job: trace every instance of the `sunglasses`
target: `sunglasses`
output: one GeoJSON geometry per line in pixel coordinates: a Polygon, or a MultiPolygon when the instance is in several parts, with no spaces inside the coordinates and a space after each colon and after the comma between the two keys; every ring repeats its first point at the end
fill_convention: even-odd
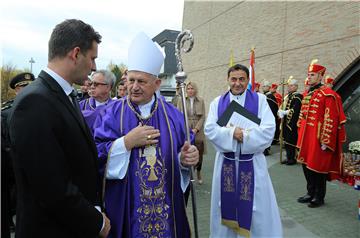
{"type": "Polygon", "coordinates": [[[92,86],[97,87],[99,85],[109,85],[106,83],[104,83],[96,82],[93,81],[89,83],[90,86],[94,85],[92,86]]]}

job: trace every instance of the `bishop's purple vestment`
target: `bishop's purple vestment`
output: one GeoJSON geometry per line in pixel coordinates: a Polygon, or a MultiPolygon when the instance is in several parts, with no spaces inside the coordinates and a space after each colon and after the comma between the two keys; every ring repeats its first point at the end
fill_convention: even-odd
{"type": "Polygon", "coordinates": [[[146,156],[148,150],[144,147],[132,149],[128,167],[124,179],[105,179],[104,193],[105,211],[111,222],[111,229],[109,237],[113,238],[128,237],[172,237],[185,238],[190,237],[190,229],[186,214],[183,192],[181,188],[181,175],[178,155],[186,139],[184,126],[183,115],[174,107],[161,98],[155,98],[149,119],[143,119],[136,115],[135,111],[140,114],[138,107],[125,98],[116,101],[97,117],[95,124],[96,129],[94,135],[97,146],[100,164],[100,173],[104,177],[106,173],[108,159],[114,141],[126,134],[141,123],[151,126],[159,130],[161,135],[158,144],[152,147],[155,156],[146,156]]]}

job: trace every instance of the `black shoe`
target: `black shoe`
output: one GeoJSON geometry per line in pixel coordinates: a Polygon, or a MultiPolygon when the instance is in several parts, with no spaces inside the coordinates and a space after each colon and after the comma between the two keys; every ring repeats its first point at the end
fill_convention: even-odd
{"type": "Polygon", "coordinates": [[[294,160],[288,160],[286,164],[287,165],[295,165],[297,162],[294,160]]]}
{"type": "Polygon", "coordinates": [[[285,160],[280,163],[282,164],[287,164],[288,162],[288,160],[285,160]]]}
{"type": "Polygon", "coordinates": [[[313,198],[315,199],[312,199],[308,205],[309,208],[316,208],[321,206],[324,205],[324,201],[319,199],[313,198]]]}
{"type": "Polygon", "coordinates": [[[314,198],[307,194],[303,196],[298,198],[297,201],[300,203],[305,203],[312,202],[310,201],[314,198]]]}

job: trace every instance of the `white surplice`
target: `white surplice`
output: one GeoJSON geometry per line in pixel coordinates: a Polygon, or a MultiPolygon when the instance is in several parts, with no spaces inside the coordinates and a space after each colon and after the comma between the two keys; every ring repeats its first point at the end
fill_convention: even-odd
{"type": "MultiPolygon", "coordinates": [[[[271,145],[275,130],[275,120],[264,95],[258,93],[259,99],[258,112],[258,116],[261,120],[260,126],[256,125],[252,125],[245,131],[243,142],[239,143],[233,137],[235,127],[221,127],[216,123],[218,119],[218,104],[221,96],[216,98],[211,102],[209,112],[205,126],[205,134],[214,146],[217,152],[215,160],[212,185],[211,202],[210,231],[210,238],[216,238],[225,237],[229,238],[242,237],[228,227],[221,224],[221,188],[221,170],[224,157],[222,153],[227,152],[235,152],[237,158],[240,151],[244,154],[254,154],[253,159],[255,183],[254,188],[254,197],[251,230],[251,237],[282,237],[282,226],[278,207],[275,195],[267,167],[266,159],[262,152],[271,145]]],[[[230,92],[230,101],[234,100],[243,106],[246,98],[246,91],[241,95],[234,96],[230,92]]]]}

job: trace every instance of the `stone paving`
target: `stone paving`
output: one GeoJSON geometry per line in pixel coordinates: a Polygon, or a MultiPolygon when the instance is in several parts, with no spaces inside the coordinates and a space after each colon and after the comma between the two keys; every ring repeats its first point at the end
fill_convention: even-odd
{"type": "MultiPolygon", "coordinates": [[[[325,205],[319,208],[308,208],[306,204],[301,204],[296,202],[297,198],[305,193],[305,179],[302,170],[301,165],[288,166],[279,164],[280,151],[279,146],[272,146],[272,154],[267,157],[269,171],[275,191],[283,225],[284,237],[297,237],[301,238],[320,237],[333,238],[337,237],[356,238],[360,238],[360,220],[358,220],[358,202],[360,198],[360,192],[345,184],[338,182],[327,182],[327,192],[325,200],[325,205]]],[[[202,171],[204,183],[202,186],[195,183],[197,202],[199,237],[203,238],[209,237],[210,211],[211,184],[215,152],[211,145],[208,148],[208,152],[205,156],[202,171]]],[[[187,210],[189,222],[193,225],[191,201],[187,210]]],[[[285,151],[282,156],[285,157],[285,151]]]]}
{"type": "MultiPolygon", "coordinates": [[[[272,146],[272,154],[267,157],[268,166],[280,210],[284,237],[309,238],[321,237],[328,238],[360,238],[360,220],[358,220],[358,202],[360,199],[360,192],[345,184],[337,182],[327,183],[327,194],[325,200],[325,205],[319,208],[309,208],[304,204],[297,203],[296,199],[305,193],[305,181],[302,170],[301,165],[288,166],[279,164],[279,146],[272,146]]],[[[199,237],[204,238],[209,237],[211,185],[215,152],[212,146],[208,142],[208,152],[204,158],[202,173],[204,182],[201,186],[195,182],[196,193],[199,237]]],[[[187,210],[189,222],[193,226],[191,199],[190,197],[187,210]]],[[[14,238],[14,233],[12,233],[12,238],[14,238]]],[[[192,237],[195,237],[193,232],[192,237]]]]}

